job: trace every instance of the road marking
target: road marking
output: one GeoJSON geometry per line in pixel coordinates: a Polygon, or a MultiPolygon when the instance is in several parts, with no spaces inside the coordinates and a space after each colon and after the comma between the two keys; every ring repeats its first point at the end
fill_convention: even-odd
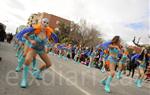
{"type": "MultiPolygon", "coordinates": [[[[53,68],[51,67],[50,69],[52,70],[61,77],[70,83],[82,92],[86,94],[84,95],[91,95],[91,94],[76,84],[70,80],[68,79],[70,78],[65,77],[65,76],[58,72],[53,68]]],[[[38,60],[43,62],[38,56],[37,58],[38,60]]],[[[50,57],[50,56],[49,55],[49,57],[50,57]]],[[[58,61],[57,62],[58,64],[58,61]]]]}
{"type": "Polygon", "coordinates": [[[63,75],[55,70],[54,68],[49,68],[52,70],[61,77],[70,83],[77,88],[84,93],[86,94],[84,95],[92,95],[89,93],[85,90],[81,88],[81,87],[74,83],[63,75]]]}

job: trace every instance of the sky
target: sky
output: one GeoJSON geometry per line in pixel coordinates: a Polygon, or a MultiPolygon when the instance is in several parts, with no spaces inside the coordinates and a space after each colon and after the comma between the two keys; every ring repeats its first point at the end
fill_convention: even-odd
{"type": "Polygon", "coordinates": [[[102,35],[102,38],[104,38],[104,40],[108,40],[112,39],[113,36],[117,35],[121,36],[122,40],[129,44],[132,44],[132,41],[134,36],[139,37],[141,37],[140,43],[143,44],[150,44],[150,39],[147,37],[150,36],[150,29],[149,31],[150,23],[149,25],[150,19],[150,9],[149,4],[150,6],[150,0],[2,0],[0,4],[0,22],[5,23],[3,24],[7,25],[6,32],[16,33],[15,32],[17,26],[26,24],[28,18],[32,13],[43,12],[47,12],[47,13],[56,15],[70,20],[76,22],[74,23],[79,23],[81,19],[85,19],[89,24],[97,26],[98,29],[102,35]]]}

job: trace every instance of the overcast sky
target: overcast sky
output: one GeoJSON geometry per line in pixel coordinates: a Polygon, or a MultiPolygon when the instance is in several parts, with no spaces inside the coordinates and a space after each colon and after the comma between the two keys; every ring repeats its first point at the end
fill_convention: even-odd
{"type": "Polygon", "coordinates": [[[33,13],[41,12],[45,12],[59,16],[73,21],[77,23],[82,19],[86,19],[88,23],[96,25],[103,35],[102,35],[105,40],[111,39],[114,35],[120,35],[123,40],[130,44],[134,36],[141,37],[141,43],[150,43],[150,40],[148,39],[148,35],[150,35],[149,27],[150,17],[150,9],[149,4],[150,6],[150,0],[2,0],[0,4],[0,22],[1,22],[7,25],[7,32],[10,32],[15,33],[15,30],[17,26],[21,25],[26,24],[28,17],[33,13]]]}

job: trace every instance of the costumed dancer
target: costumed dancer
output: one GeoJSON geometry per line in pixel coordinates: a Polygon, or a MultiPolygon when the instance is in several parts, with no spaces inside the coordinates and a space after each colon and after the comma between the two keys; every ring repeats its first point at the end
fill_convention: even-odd
{"type": "Polygon", "coordinates": [[[64,49],[64,53],[63,57],[64,61],[67,61],[69,59],[67,58],[68,48],[66,44],[63,49],[64,49]]]}
{"type": "MultiPolygon", "coordinates": [[[[25,60],[26,55],[27,55],[30,43],[30,42],[23,37],[20,32],[16,35],[16,39],[17,37],[19,41],[20,40],[23,44],[22,43],[23,48],[22,46],[22,52],[20,53],[20,57],[18,58],[19,60],[18,59],[18,64],[16,68],[16,72],[20,72],[22,67],[25,60]]],[[[36,66],[37,67],[36,55],[35,55],[32,61],[32,70],[37,70],[36,66]]],[[[30,38],[33,39],[34,35],[30,35],[30,38]]],[[[23,29],[19,30],[22,31],[23,31],[23,29]]],[[[28,27],[24,27],[24,29],[26,28],[28,27]]],[[[32,28],[32,25],[31,26],[32,28]]]]}
{"type": "Polygon", "coordinates": [[[109,55],[107,59],[110,63],[109,66],[109,70],[111,71],[108,72],[108,76],[104,78],[101,82],[104,86],[105,91],[108,93],[110,92],[110,83],[111,83],[113,76],[114,78],[115,72],[115,67],[117,63],[119,51],[120,51],[120,48],[121,44],[120,46],[121,41],[119,36],[115,36],[112,40],[112,42],[109,46],[109,55]]]}
{"type": "Polygon", "coordinates": [[[139,63],[138,70],[138,75],[139,75],[135,82],[136,86],[138,87],[142,87],[142,82],[145,76],[144,72],[146,68],[146,64],[148,63],[146,63],[148,59],[148,53],[146,49],[143,49],[139,57],[136,61],[139,63]]]}
{"type": "Polygon", "coordinates": [[[59,51],[59,55],[58,56],[61,60],[63,56],[63,50],[64,52],[63,48],[63,44],[62,46],[61,44],[57,46],[57,47],[59,51]]]}
{"type": "Polygon", "coordinates": [[[119,65],[118,63],[119,66],[117,74],[117,79],[120,79],[122,76],[121,72],[122,74],[122,72],[125,68],[128,58],[128,52],[127,51],[123,51],[123,53],[121,59],[119,61],[119,65]]]}
{"type": "Polygon", "coordinates": [[[89,57],[90,63],[89,61],[88,68],[92,68],[91,67],[93,63],[92,63],[94,59],[94,57],[96,54],[95,50],[93,50],[93,47],[90,51],[91,53],[89,57]]]}
{"type": "Polygon", "coordinates": [[[39,55],[41,59],[46,63],[42,65],[38,70],[33,72],[33,76],[37,79],[41,80],[42,79],[41,72],[46,69],[50,67],[51,66],[51,62],[49,58],[48,57],[47,53],[45,51],[45,46],[47,41],[50,36],[51,38],[51,35],[53,31],[53,29],[48,26],[49,24],[49,20],[47,18],[43,18],[41,21],[41,24],[37,25],[35,25],[32,27],[27,28],[22,31],[23,34],[26,39],[31,43],[30,46],[30,47],[25,59],[25,65],[23,71],[22,78],[20,86],[24,88],[26,88],[28,84],[28,80],[27,82],[29,67],[29,66],[32,61],[34,56],[37,54],[39,55]],[[33,39],[30,38],[30,34],[34,34],[34,35],[33,39]],[[27,34],[24,34],[25,33],[27,34]]]}
{"type": "Polygon", "coordinates": [[[78,46],[75,50],[75,58],[74,56],[75,63],[80,64],[80,59],[79,59],[81,52],[81,48],[79,47],[78,46]]]}
{"type": "Polygon", "coordinates": [[[102,64],[101,72],[103,73],[107,70],[104,69],[107,69],[109,65],[109,62],[107,60],[109,53],[109,49],[108,51],[109,46],[112,42],[113,41],[108,41],[106,42],[105,42],[97,46],[97,48],[100,48],[101,49],[100,56],[101,61],[102,60],[101,64],[102,64]]]}

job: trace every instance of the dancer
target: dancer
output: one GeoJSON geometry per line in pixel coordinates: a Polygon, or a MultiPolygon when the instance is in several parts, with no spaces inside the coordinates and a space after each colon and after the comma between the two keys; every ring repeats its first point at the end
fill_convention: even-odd
{"type": "Polygon", "coordinates": [[[138,70],[138,75],[139,75],[135,82],[136,86],[140,88],[141,86],[142,88],[142,82],[144,78],[145,74],[144,75],[144,71],[146,68],[146,63],[148,59],[148,53],[146,49],[143,49],[139,57],[136,61],[139,63],[138,70]]]}
{"type": "Polygon", "coordinates": [[[107,61],[108,55],[109,57],[109,53],[108,49],[103,50],[105,51],[101,51],[104,53],[101,55],[102,59],[102,66],[101,71],[103,74],[106,70],[107,68],[108,70],[109,62],[107,61]]]}
{"type": "MultiPolygon", "coordinates": [[[[21,40],[22,45],[21,43],[21,49],[22,47],[20,54],[18,58],[18,64],[16,68],[16,72],[20,72],[22,67],[25,60],[26,55],[27,55],[30,43],[29,41],[24,38],[24,37],[20,35],[20,34],[19,32],[16,36],[16,37],[20,42],[21,40]]],[[[36,65],[37,67],[36,55],[35,55],[32,61],[32,70],[37,70],[36,65]]],[[[26,28],[28,27],[23,26],[25,27],[20,29],[19,27],[20,31],[21,31],[25,29],[26,28]]],[[[30,35],[30,38],[33,39],[34,35],[30,35]]],[[[30,24],[31,28],[34,23],[31,25],[30,24]]],[[[22,27],[22,26],[23,25],[19,26],[22,27]]]]}
{"type": "Polygon", "coordinates": [[[105,42],[97,46],[98,49],[98,46],[101,50],[100,54],[100,58],[102,62],[101,61],[102,66],[101,71],[103,74],[106,70],[105,69],[105,66],[106,68],[109,62],[107,60],[109,52],[108,50],[109,46],[112,42],[113,41],[108,41],[106,42],[105,42]]]}
{"type": "Polygon", "coordinates": [[[46,69],[50,67],[51,66],[51,62],[49,58],[48,57],[47,53],[45,51],[45,45],[49,37],[51,37],[51,35],[53,31],[53,29],[49,27],[48,28],[49,22],[50,21],[46,18],[44,18],[40,21],[42,22],[38,25],[35,25],[32,27],[27,28],[22,31],[22,33],[27,33],[23,35],[25,36],[24,37],[31,43],[30,46],[30,47],[25,59],[25,68],[24,66],[23,74],[20,86],[24,88],[26,88],[28,83],[27,80],[28,76],[29,66],[32,61],[34,56],[37,54],[39,54],[40,58],[46,63],[42,65],[38,70],[33,72],[33,76],[37,79],[41,80],[42,79],[41,72],[46,69]],[[34,34],[34,38],[32,39],[30,38],[30,34],[34,34]]]}
{"type": "Polygon", "coordinates": [[[104,86],[105,91],[109,93],[110,91],[110,84],[112,80],[113,76],[114,78],[115,72],[115,67],[117,63],[118,56],[120,49],[121,44],[120,46],[121,41],[119,36],[115,36],[112,40],[112,42],[109,46],[109,55],[107,60],[110,62],[109,69],[111,70],[108,72],[108,76],[104,78],[101,82],[104,86]]]}
{"type": "Polygon", "coordinates": [[[89,57],[90,61],[88,65],[88,68],[91,68],[93,64],[92,61],[93,63],[94,57],[96,54],[95,49],[94,51],[92,47],[90,51],[91,53],[89,57]]]}
{"type": "Polygon", "coordinates": [[[119,66],[117,74],[117,79],[120,79],[122,76],[121,77],[122,73],[121,75],[122,72],[125,68],[128,58],[128,52],[127,51],[123,51],[123,54],[119,62],[118,66],[119,66]]]}
{"type": "Polygon", "coordinates": [[[78,46],[75,51],[76,54],[74,58],[75,62],[75,63],[80,64],[80,56],[82,51],[81,50],[81,46],[78,46]]]}

